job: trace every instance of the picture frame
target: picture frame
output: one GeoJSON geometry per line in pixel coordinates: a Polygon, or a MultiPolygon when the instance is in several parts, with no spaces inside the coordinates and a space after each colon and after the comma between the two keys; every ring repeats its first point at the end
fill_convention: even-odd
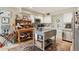
{"type": "Polygon", "coordinates": [[[1,22],[3,24],[9,24],[10,20],[10,18],[8,17],[2,17],[1,22]]]}

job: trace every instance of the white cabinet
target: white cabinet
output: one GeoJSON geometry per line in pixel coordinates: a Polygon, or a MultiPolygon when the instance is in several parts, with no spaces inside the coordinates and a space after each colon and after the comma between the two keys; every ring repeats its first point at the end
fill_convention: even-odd
{"type": "Polygon", "coordinates": [[[62,32],[64,32],[64,39],[63,40],[67,41],[72,42],[72,34],[73,34],[71,29],[66,29],[62,32]]]}
{"type": "Polygon", "coordinates": [[[44,21],[42,22],[47,23],[52,23],[51,19],[51,15],[46,15],[48,16],[44,16],[44,21]]]}
{"type": "Polygon", "coordinates": [[[73,13],[67,13],[63,15],[63,22],[66,23],[71,23],[73,15],[73,13]]]}
{"type": "Polygon", "coordinates": [[[40,19],[40,22],[43,23],[44,21],[42,20],[44,20],[42,15],[37,16],[35,15],[30,15],[30,21],[31,19],[33,24],[35,21],[35,19],[40,19]]]}

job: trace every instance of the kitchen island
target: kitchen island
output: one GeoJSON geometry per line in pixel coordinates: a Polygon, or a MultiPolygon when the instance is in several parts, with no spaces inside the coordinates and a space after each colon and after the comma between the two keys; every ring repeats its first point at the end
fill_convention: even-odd
{"type": "Polygon", "coordinates": [[[35,32],[35,46],[36,46],[42,50],[44,51],[46,47],[50,45],[51,43],[52,45],[52,41],[55,40],[56,43],[56,30],[55,29],[51,29],[50,27],[50,29],[46,28],[43,28],[42,31],[39,30],[35,32]],[[54,39],[52,39],[50,38],[54,37],[54,39]],[[51,41],[50,42],[50,40],[51,40],[51,41]]]}

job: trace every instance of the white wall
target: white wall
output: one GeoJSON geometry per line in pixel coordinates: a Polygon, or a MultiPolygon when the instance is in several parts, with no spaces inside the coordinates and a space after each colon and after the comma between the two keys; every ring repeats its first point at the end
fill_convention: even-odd
{"type": "Polygon", "coordinates": [[[9,12],[4,13],[6,14],[1,15],[0,16],[0,35],[1,33],[1,17],[8,17],[8,15],[10,15],[10,25],[15,24],[15,16],[19,11],[18,12],[17,8],[11,7],[3,7],[5,8],[0,8],[0,10],[5,11],[9,11],[10,13],[11,14],[7,14],[9,12]]]}
{"type": "Polygon", "coordinates": [[[53,21],[52,22],[54,26],[54,27],[57,31],[56,37],[61,39],[62,38],[62,34],[63,24],[63,15],[56,15],[58,16],[53,16],[53,20],[52,18],[53,21]]]}
{"type": "MultiPolygon", "coordinates": [[[[3,14],[0,14],[0,35],[2,33],[1,26],[2,25],[6,25],[1,23],[2,21],[1,22],[2,18],[3,17],[7,17],[11,19],[10,12],[8,10],[0,8],[0,12],[3,12],[3,14]]],[[[8,25],[9,25],[9,24],[8,23],[8,25]]]]}
{"type": "Polygon", "coordinates": [[[72,14],[74,13],[66,13],[64,14],[63,14],[52,16],[53,17],[52,22],[54,26],[54,27],[57,31],[57,37],[61,39],[62,37],[62,31],[64,28],[64,24],[66,23],[70,23],[72,19],[72,14]]]}

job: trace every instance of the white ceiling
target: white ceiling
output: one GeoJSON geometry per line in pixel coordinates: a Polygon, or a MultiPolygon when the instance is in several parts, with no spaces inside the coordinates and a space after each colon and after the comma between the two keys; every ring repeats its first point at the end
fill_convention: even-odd
{"type": "Polygon", "coordinates": [[[33,7],[32,9],[41,13],[49,13],[61,10],[66,9],[68,8],[62,7],[64,8],[58,7],[33,7]]]}
{"type": "Polygon", "coordinates": [[[71,7],[31,7],[33,8],[28,7],[28,8],[25,9],[30,9],[28,10],[38,12],[44,14],[48,13],[55,14],[65,12],[70,10],[70,11],[74,9],[71,7]]]}

